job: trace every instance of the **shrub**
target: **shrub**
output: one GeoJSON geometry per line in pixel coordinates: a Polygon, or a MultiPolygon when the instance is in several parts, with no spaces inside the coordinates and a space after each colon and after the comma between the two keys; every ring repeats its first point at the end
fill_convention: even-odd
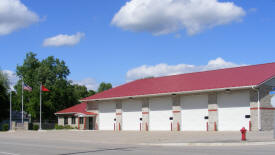
{"type": "Polygon", "coordinates": [[[55,127],[55,129],[64,129],[64,126],[56,124],[55,127]]]}
{"type": "Polygon", "coordinates": [[[55,124],[55,128],[56,130],[63,129],[74,129],[76,128],[72,127],[69,125],[62,126],[62,125],[55,124]]]}
{"type": "Polygon", "coordinates": [[[64,126],[65,129],[72,129],[72,127],[68,125],[64,126]]]}
{"type": "Polygon", "coordinates": [[[3,124],[2,127],[2,131],[8,131],[9,129],[9,125],[7,124],[3,124]]]}
{"type": "Polygon", "coordinates": [[[33,126],[33,130],[38,130],[39,129],[39,125],[35,124],[33,126]]]}

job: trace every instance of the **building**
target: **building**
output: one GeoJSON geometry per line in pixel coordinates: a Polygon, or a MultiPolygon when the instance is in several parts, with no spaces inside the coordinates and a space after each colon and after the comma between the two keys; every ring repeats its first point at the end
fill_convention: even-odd
{"type": "Polygon", "coordinates": [[[67,125],[72,126],[70,127],[86,130],[95,130],[95,125],[94,127],[95,121],[95,119],[94,118],[98,115],[95,113],[91,112],[87,112],[87,103],[85,102],[78,104],[69,108],[59,111],[55,113],[58,117],[58,125],[66,126],[67,125]]]}
{"type": "MultiPolygon", "coordinates": [[[[84,117],[87,122],[91,123],[95,130],[109,130],[158,131],[238,131],[243,127],[252,131],[269,130],[273,130],[273,117],[275,108],[271,107],[271,96],[270,91],[275,88],[275,63],[268,63],[266,64],[254,65],[200,72],[136,80],[80,100],[86,103],[87,107],[81,114],[76,112],[70,114],[84,117]]],[[[59,124],[63,124],[67,118],[63,116],[68,114],[61,115],[62,111],[57,113],[59,117],[59,124]]],[[[86,123],[86,129],[90,125],[86,123]]],[[[77,106],[83,105],[83,103],[77,106]]]]}

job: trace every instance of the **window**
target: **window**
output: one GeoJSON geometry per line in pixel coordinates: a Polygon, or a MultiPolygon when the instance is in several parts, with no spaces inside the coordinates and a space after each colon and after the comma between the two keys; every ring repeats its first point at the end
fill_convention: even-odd
{"type": "Polygon", "coordinates": [[[71,120],[71,124],[75,124],[75,117],[72,117],[71,120]]]}
{"type": "Polygon", "coordinates": [[[82,124],[83,124],[83,117],[80,117],[79,119],[79,123],[82,124]]]}
{"type": "Polygon", "coordinates": [[[68,123],[68,117],[64,117],[64,125],[67,125],[68,123]]]}

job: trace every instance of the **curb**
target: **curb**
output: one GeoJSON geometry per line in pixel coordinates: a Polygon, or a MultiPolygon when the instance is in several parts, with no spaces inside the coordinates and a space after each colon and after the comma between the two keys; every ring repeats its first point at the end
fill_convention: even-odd
{"type": "Polygon", "coordinates": [[[224,143],[140,143],[140,145],[158,146],[168,146],[172,147],[189,146],[247,146],[264,145],[275,145],[275,141],[270,141],[268,142],[240,142],[224,143]]]}

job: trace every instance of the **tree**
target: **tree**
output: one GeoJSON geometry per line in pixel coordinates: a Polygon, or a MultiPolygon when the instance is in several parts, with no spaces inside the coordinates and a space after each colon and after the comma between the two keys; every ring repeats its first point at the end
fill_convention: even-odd
{"type": "Polygon", "coordinates": [[[7,77],[0,69],[0,123],[3,120],[8,118],[9,116],[9,94],[8,96],[9,82],[7,77]]]}
{"type": "MultiPolygon", "coordinates": [[[[39,120],[40,96],[40,85],[42,84],[51,91],[49,92],[43,92],[42,99],[42,116],[44,121],[45,119],[52,120],[57,118],[54,113],[58,111],[72,106],[79,103],[80,98],[81,99],[95,94],[96,92],[92,90],[87,90],[86,86],[78,85],[67,79],[67,77],[70,73],[70,71],[63,60],[50,56],[40,61],[36,58],[37,54],[30,52],[26,54],[23,65],[17,65],[17,76],[21,78],[14,87],[17,93],[13,95],[13,104],[14,110],[21,110],[22,83],[22,81],[29,86],[32,87],[32,92],[24,91],[24,111],[30,114],[34,120],[39,120]]],[[[101,92],[112,88],[112,84],[102,82],[97,92],[101,92]]]]}
{"type": "Polygon", "coordinates": [[[96,94],[96,91],[92,90],[89,90],[87,96],[85,97],[91,96],[96,94]]]}
{"type": "Polygon", "coordinates": [[[103,82],[102,83],[101,82],[97,92],[98,93],[105,91],[112,88],[112,84],[111,83],[107,83],[103,82]]]}
{"type": "Polygon", "coordinates": [[[87,89],[86,86],[82,85],[75,84],[73,85],[74,89],[74,93],[77,99],[79,99],[87,97],[89,94],[87,89]]]}
{"type": "Polygon", "coordinates": [[[22,78],[26,84],[32,87],[32,92],[24,91],[24,108],[28,113],[32,115],[33,119],[38,119],[40,106],[39,102],[40,86],[41,83],[48,88],[51,92],[43,92],[42,98],[43,102],[42,106],[43,112],[42,114],[44,119],[56,119],[55,112],[78,103],[78,98],[74,91],[75,87],[66,79],[70,72],[68,68],[65,64],[65,62],[51,56],[47,57],[47,58],[40,61],[36,58],[36,54],[31,52],[27,53],[23,65],[17,67],[17,75],[21,78],[18,82],[15,88],[17,92],[17,103],[21,104],[20,99],[21,101],[22,78]]]}

